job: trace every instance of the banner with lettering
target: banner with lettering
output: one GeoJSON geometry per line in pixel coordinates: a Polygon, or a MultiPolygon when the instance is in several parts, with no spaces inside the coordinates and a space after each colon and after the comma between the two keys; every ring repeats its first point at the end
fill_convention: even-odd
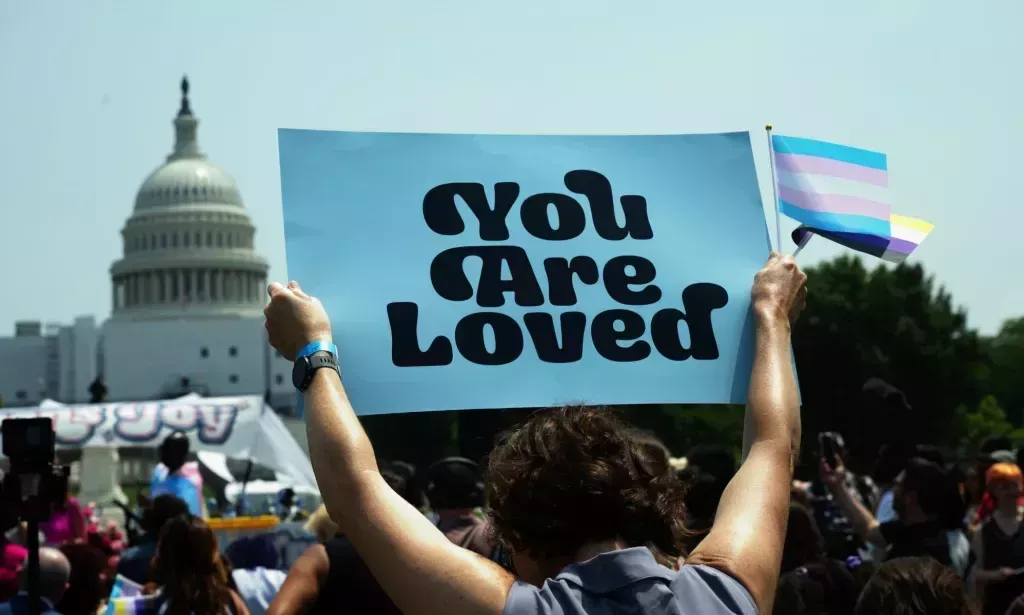
{"type": "Polygon", "coordinates": [[[204,398],[194,394],[179,399],[145,402],[69,405],[47,401],[38,407],[0,409],[0,422],[10,418],[48,417],[52,419],[58,448],[111,447],[158,447],[165,437],[177,429],[190,437],[192,451],[213,451],[237,459],[251,459],[291,478],[303,485],[315,488],[316,484],[310,461],[276,413],[257,396],[204,398]]]}
{"type": "Polygon", "coordinates": [[[744,403],[752,355],[750,285],[771,250],[748,133],[642,136],[531,136],[331,132],[281,129],[278,133],[288,272],[307,292],[321,299],[331,315],[345,385],[358,414],[455,409],[538,407],[574,402],[593,404],[685,403],[744,403]]]}

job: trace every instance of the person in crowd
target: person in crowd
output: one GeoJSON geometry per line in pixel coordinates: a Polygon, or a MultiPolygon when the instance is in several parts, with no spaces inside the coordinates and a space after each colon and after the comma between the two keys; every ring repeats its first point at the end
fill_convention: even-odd
{"type": "MultiPolygon", "coordinates": [[[[22,566],[27,557],[28,553],[26,549],[12,540],[9,534],[17,532],[18,524],[18,518],[8,506],[0,510],[0,604],[9,600],[18,592],[18,577],[22,566]]],[[[0,470],[0,482],[4,474],[0,470]]]]}
{"type": "MultiPolygon", "coordinates": [[[[68,560],[59,549],[48,547],[40,547],[39,552],[39,590],[41,601],[41,615],[62,615],[55,607],[61,600],[68,588],[71,572],[71,566],[68,560]]],[[[17,594],[8,601],[0,605],[0,615],[26,615],[30,612],[28,603],[27,578],[27,560],[23,565],[19,575],[19,582],[20,588],[17,594]]]]}
{"type": "Polygon", "coordinates": [[[824,538],[822,535],[811,511],[800,504],[791,502],[789,509],[789,513],[780,569],[780,573],[786,573],[807,564],[824,562],[828,557],[824,538]]]}
{"type": "Polygon", "coordinates": [[[165,493],[173,495],[186,503],[192,515],[202,516],[202,479],[197,465],[188,463],[190,444],[187,435],[181,431],[174,431],[165,438],[159,447],[160,464],[155,468],[150,487],[150,500],[165,493]]]}
{"type": "Polygon", "coordinates": [[[184,501],[173,495],[165,493],[148,502],[142,513],[141,524],[145,533],[140,539],[141,543],[123,552],[118,562],[116,572],[126,578],[139,584],[144,584],[148,582],[151,562],[156,553],[159,536],[165,524],[173,518],[190,513],[188,506],[184,501]]]}
{"type": "MultiPolygon", "coordinates": [[[[321,544],[310,547],[290,568],[286,579],[267,611],[268,615],[316,615],[336,612],[342,606],[351,612],[387,615],[401,613],[375,578],[365,562],[348,538],[338,532],[338,526],[331,520],[324,506],[313,515],[319,521],[311,530],[323,539],[321,544]]],[[[405,501],[414,506],[423,501],[423,494],[413,486],[412,473],[407,472],[408,463],[396,469],[393,463],[381,463],[381,476],[389,487],[405,501]]]]}
{"type": "MultiPolygon", "coordinates": [[[[645,545],[652,543],[669,555],[679,555],[685,519],[681,486],[668,475],[651,476],[638,461],[642,454],[625,425],[608,410],[572,407],[537,413],[503,437],[490,456],[486,479],[487,512],[497,539],[510,550],[509,570],[453,544],[431,522],[387,485],[379,469],[369,440],[349,402],[337,370],[315,369],[303,393],[311,460],[328,510],[389,596],[405,614],[458,612],[462,615],[507,615],[622,612],[646,613],[691,612],[704,614],[769,612],[774,601],[789,504],[789,489],[801,434],[798,397],[791,359],[790,324],[806,303],[806,277],[791,258],[772,255],[753,283],[754,354],[740,468],[723,494],[712,529],[677,572],[659,565],[645,545]]],[[[331,342],[330,321],[322,305],[294,283],[270,285],[266,326],[271,344],[291,361],[312,342],[331,342]]]]}
{"type": "Polygon", "coordinates": [[[93,404],[106,403],[108,394],[108,389],[104,382],[104,378],[102,374],[99,374],[90,385],[88,389],[90,396],[90,403],[93,404]]]}
{"type": "Polygon", "coordinates": [[[286,573],[277,569],[279,558],[271,537],[267,535],[259,535],[239,538],[229,545],[224,554],[226,567],[230,567],[229,577],[233,582],[233,588],[243,600],[252,615],[263,615],[285,581],[286,573]]]}
{"type": "Polygon", "coordinates": [[[70,543],[61,546],[60,550],[70,563],[70,576],[66,592],[54,607],[63,615],[95,615],[103,600],[110,594],[110,580],[107,573],[107,556],[102,550],[85,543],[70,543]]]}
{"type": "Polygon", "coordinates": [[[426,495],[432,510],[437,514],[437,527],[453,543],[490,559],[498,559],[497,547],[491,538],[488,525],[476,512],[484,503],[484,487],[477,462],[463,457],[447,457],[436,462],[427,469],[428,482],[426,495]]]}
{"type": "Polygon", "coordinates": [[[995,508],[991,516],[974,536],[972,547],[977,563],[973,577],[982,597],[982,615],[1002,615],[1017,596],[1024,594],[1024,550],[1024,534],[1021,530],[1021,514],[1018,506],[1022,485],[1021,469],[1014,463],[996,463],[989,468],[986,477],[987,488],[995,504],[995,508]]]}
{"type": "Polygon", "coordinates": [[[946,473],[942,488],[943,495],[939,518],[946,532],[947,545],[950,556],[950,565],[962,578],[966,578],[971,559],[971,546],[966,534],[965,518],[966,508],[965,500],[960,487],[960,481],[956,478],[959,473],[954,464],[946,473]]]}
{"type": "Polygon", "coordinates": [[[693,551],[711,529],[720,500],[727,486],[736,472],[736,462],[733,453],[721,446],[707,445],[699,445],[690,449],[686,455],[687,467],[678,473],[678,478],[685,486],[686,534],[682,540],[684,554],[693,551]]]}
{"type": "Polygon", "coordinates": [[[293,488],[287,487],[278,492],[275,504],[275,513],[283,522],[290,522],[295,520],[298,516],[300,510],[297,504],[297,500],[295,492],[293,488]]]}
{"type": "Polygon", "coordinates": [[[405,461],[397,460],[386,463],[387,469],[402,481],[404,485],[404,491],[398,492],[405,499],[422,511],[429,509],[429,503],[424,492],[424,485],[421,484],[420,476],[415,465],[405,461]]]}
{"type": "MultiPolygon", "coordinates": [[[[996,463],[1016,463],[1016,457],[1012,452],[1005,449],[1012,446],[1008,439],[1001,437],[990,437],[985,440],[976,459],[977,467],[981,476],[986,476],[989,468],[996,463]]],[[[990,493],[985,485],[982,485],[983,491],[980,503],[973,515],[972,522],[969,526],[969,531],[973,532],[980,528],[982,524],[988,520],[995,509],[995,504],[990,493]]]]}
{"type": "Polygon", "coordinates": [[[822,480],[829,488],[843,513],[850,522],[855,532],[863,541],[887,550],[885,558],[895,558],[913,556],[931,556],[944,565],[950,565],[951,561],[948,541],[942,517],[947,500],[946,489],[948,480],[944,470],[935,464],[920,458],[912,458],[896,480],[893,492],[893,505],[898,518],[882,524],[863,506],[846,485],[842,459],[837,456],[831,464],[824,459],[820,459],[820,473],[822,480]]]}
{"type": "Polygon", "coordinates": [[[826,561],[806,564],[781,575],[772,613],[776,615],[851,615],[858,595],[855,581],[850,572],[832,562],[826,561]]]}
{"type": "Polygon", "coordinates": [[[950,568],[929,557],[901,557],[892,559],[881,565],[862,590],[854,611],[855,615],[976,615],[976,611],[966,593],[963,580],[950,568]]]}
{"type": "Polygon", "coordinates": [[[780,570],[781,575],[773,612],[777,614],[796,614],[849,615],[860,590],[846,563],[828,559],[825,541],[810,510],[797,503],[791,503],[790,508],[780,570]]]}
{"type": "Polygon", "coordinates": [[[881,446],[873,472],[873,478],[879,490],[879,497],[875,512],[875,517],[880,523],[884,523],[895,520],[897,516],[893,506],[893,492],[897,478],[906,466],[912,456],[912,448],[898,443],[889,443],[881,446]]]}
{"type": "Polygon", "coordinates": [[[112,599],[107,611],[113,613],[160,613],[164,615],[249,615],[249,611],[237,593],[232,590],[219,550],[215,534],[201,518],[190,515],[180,515],[167,522],[161,532],[151,571],[151,582],[146,586],[147,596],[112,599]]]}
{"type": "Polygon", "coordinates": [[[964,523],[970,533],[980,525],[977,522],[977,511],[985,492],[984,477],[984,472],[987,471],[987,467],[983,469],[976,462],[968,465],[964,470],[963,489],[963,493],[966,509],[964,523]]]}
{"type": "Polygon", "coordinates": [[[335,537],[338,532],[338,526],[331,518],[327,511],[326,506],[322,505],[310,516],[304,526],[305,530],[315,536],[316,540],[321,543],[325,543],[335,537]]]}
{"type": "MultiPolygon", "coordinates": [[[[845,476],[844,481],[847,488],[867,510],[876,510],[879,503],[879,490],[870,476],[856,474],[847,467],[844,467],[845,476]]],[[[845,440],[841,434],[835,431],[828,431],[819,434],[819,438],[830,440],[838,454],[844,460],[849,459],[849,452],[846,446],[845,440]]]]}
{"type": "Polygon", "coordinates": [[[69,489],[64,496],[64,500],[60,509],[52,512],[48,520],[40,523],[39,528],[44,537],[46,544],[55,547],[67,542],[86,539],[86,521],[83,509],[76,498],[72,497],[69,489]]]}
{"type": "Polygon", "coordinates": [[[677,481],[683,486],[684,492],[685,527],[686,532],[681,538],[683,557],[695,550],[711,529],[719,503],[727,485],[714,475],[689,467],[677,474],[677,481]]]}

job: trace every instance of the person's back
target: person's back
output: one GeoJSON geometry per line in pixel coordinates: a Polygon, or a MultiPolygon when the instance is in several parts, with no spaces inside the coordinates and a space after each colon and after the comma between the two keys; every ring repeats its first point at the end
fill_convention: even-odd
{"type": "Polygon", "coordinates": [[[140,543],[124,551],[117,563],[117,573],[138,584],[144,584],[148,582],[151,562],[156,553],[158,537],[164,525],[170,520],[178,516],[188,514],[190,509],[184,501],[171,494],[163,494],[151,499],[142,514],[141,524],[145,532],[140,543]]]}
{"type": "Polygon", "coordinates": [[[491,538],[487,523],[475,514],[475,510],[484,504],[484,487],[477,464],[469,459],[461,457],[448,457],[434,463],[428,469],[429,482],[426,495],[431,507],[438,516],[438,527],[452,543],[488,558],[496,558],[496,546],[491,538]]]}
{"type": "Polygon", "coordinates": [[[159,449],[160,463],[154,469],[150,487],[150,499],[155,498],[163,494],[173,495],[184,501],[188,506],[191,514],[199,516],[203,514],[202,507],[202,479],[196,462],[187,463],[190,447],[187,435],[178,430],[168,435],[161,444],[159,449]]]}
{"type": "Polygon", "coordinates": [[[55,608],[64,615],[95,615],[97,609],[110,590],[104,576],[107,569],[107,557],[101,549],[85,543],[68,543],[59,548],[71,564],[71,572],[67,589],[55,608]]]}
{"type": "Polygon", "coordinates": [[[684,615],[722,614],[753,615],[759,612],[748,591],[733,578],[714,568],[688,565],[675,572],[658,563],[649,549],[644,546],[607,551],[583,562],[571,564],[552,578],[546,579],[540,589],[517,580],[508,597],[504,612],[508,614],[555,615],[597,615],[619,613],[679,614],[684,615]]]}
{"type": "Polygon", "coordinates": [[[952,569],[929,557],[908,557],[892,559],[883,564],[865,586],[856,605],[855,615],[975,615],[976,611],[966,593],[963,581],[952,569]]]}
{"type": "Polygon", "coordinates": [[[166,615],[241,615],[249,613],[238,595],[230,589],[228,576],[221,558],[214,533],[202,519],[192,516],[179,516],[167,522],[162,530],[150,577],[158,589],[162,608],[166,609],[166,615]]]}
{"type": "Polygon", "coordinates": [[[378,613],[384,615],[401,613],[376,580],[371,572],[352,544],[345,537],[336,537],[324,545],[329,565],[326,581],[321,585],[321,592],[310,615],[319,614],[325,615],[337,612],[342,608],[349,609],[354,613],[378,613]]]}

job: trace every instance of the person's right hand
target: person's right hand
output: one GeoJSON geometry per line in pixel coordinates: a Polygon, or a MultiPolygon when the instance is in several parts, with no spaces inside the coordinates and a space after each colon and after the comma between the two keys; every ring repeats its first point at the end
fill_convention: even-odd
{"type": "Polygon", "coordinates": [[[299,351],[306,345],[314,341],[332,341],[332,336],[329,318],[323,306],[319,300],[304,293],[297,282],[292,281],[287,286],[274,282],[268,288],[270,303],[263,309],[267,320],[265,325],[271,345],[290,361],[294,361],[299,351]]]}
{"type": "Polygon", "coordinates": [[[751,292],[752,304],[756,315],[762,317],[786,319],[793,323],[805,306],[807,291],[806,285],[807,277],[799,268],[791,256],[781,257],[773,251],[766,265],[756,274],[751,292]]]}
{"type": "Polygon", "coordinates": [[[1015,570],[1011,568],[1007,567],[1000,568],[1001,578],[1004,581],[1009,579],[1015,575],[1015,570]]]}

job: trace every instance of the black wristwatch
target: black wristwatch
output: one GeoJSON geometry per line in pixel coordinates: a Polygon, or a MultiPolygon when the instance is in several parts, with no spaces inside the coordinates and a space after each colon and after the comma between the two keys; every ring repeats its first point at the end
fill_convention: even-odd
{"type": "Polygon", "coordinates": [[[292,382],[298,391],[303,392],[308,388],[316,371],[321,368],[329,368],[334,370],[340,378],[340,369],[336,358],[329,350],[319,350],[310,355],[297,357],[293,365],[292,376],[292,382]]]}

